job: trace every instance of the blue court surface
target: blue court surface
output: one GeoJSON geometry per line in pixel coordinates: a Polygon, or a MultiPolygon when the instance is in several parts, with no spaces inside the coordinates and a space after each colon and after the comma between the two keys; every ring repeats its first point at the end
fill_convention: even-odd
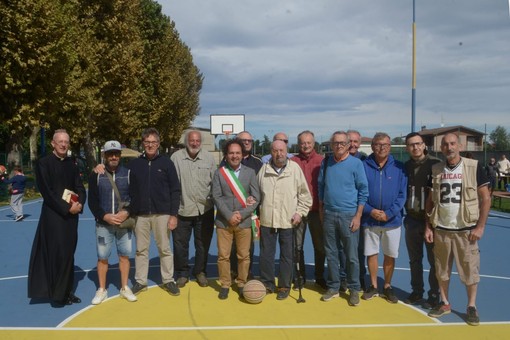
{"type": "MultiPolygon", "coordinates": [[[[90,309],[90,302],[97,287],[95,238],[93,217],[88,208],[80,218],[78,244],[75,256],[75,294],[82,299],[82,303],[55,309],[48,302],[32,301],[27,298],[27,273],[31,247],[42,205],[42,199],[25,202],[24,210],[25,218],[22,222],[14,222],[9,206],[0,208],[0,338],[23,338],[27,334],[22,332],[28,330],[33,331],[58,329],[74,316],[90,309]]],[[[510,215],[491,211],[484,236],[480,242],[481,256],[481,281],[479,286],[477,304],[481,321],[481,326],[503,327],[506,335],[510,339],[510,295],[508,291],[510,284],[510,215]]],[[[467,300],[466,292],[457,275],[454,275],[451,282],[450,295],[453,311],[439,320],[430,319],[432,328],[445,325],[460,326],[473,330],[478,327],[466,326],[464,319],[467,300]]],[[[404,300],[410,292],[410,277],[407,253],[402,234],[400,251],[393,280],[393,286],[400,300],[404,300]]],[[[110,259],[111,268],[108,275],[110,297],[118,294],[118,258],[114,253],[110,259]]],[[[159,263],[155,245],[151,244],[151,268],[149,274],[150,285],[160,284],[159,263]]],[[[313,250],[308,232],[305,247],[305,260],[307,264],[308,279],[313,278],[313,250]]],[[[216,239],[214,238],[211,246],[208,273],[211,282],[217,277],[216,260],[216,239]]],[[[309,282],[303,292],[308,301],[320,299],[320,293],[313,290],[313,284],[309,282]]],[[[218,306],[217,291],[210,290],[210,301],[207,306],[214,315],[218,306]]],[[[258,275],[258,243],[255,252],[255,275],[258,275]]],[[[310,313],[321,313],[321,307],[314,307],[309,303],[310,313]]],[[[361,306],[352,308],[368,308],[370,301],[362,301],[361,306]]],[[[415,307],[422,317],[426,318],[426,311],[415,307]]],[[[288,302],[289,309],[304,305],[288,302]]],[[[124,301],[126,308],[134,305],[124,301]]],[[[145,325],[132,324],[131,327],[141,327],[145,325]]],[[[132,281],[134,272],[132,268],[130,275],[132,281]]],[[[390,308],[387,302],[382,308],[390,308]]],[[[380,279],[383,271],[379,269],[380,279]]],[[[193,246],[189,251],[193,254],[193,246]]],[[[140,301],[135,303],[141,306],[140,301]]]]}

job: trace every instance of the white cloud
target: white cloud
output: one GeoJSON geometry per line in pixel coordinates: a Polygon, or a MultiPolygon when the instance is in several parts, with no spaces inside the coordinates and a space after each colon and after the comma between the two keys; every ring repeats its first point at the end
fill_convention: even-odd
{"type": "MultiPolygon", "coordinates": [[[[325,139],[335,130],[353,128],[360,130],[367,137],[384,130],[394,137],[408,133],[411,128],[412,1],[374,0],[291,0],[272,1],[196,0],[177,1],[159,0],[165,13],[174,21],[182,39],[191,49],[196,63],[205,76],[201,98],[201,113],[195,122],[196,126],[209,127],[209,113],[245,113],[246,127],[258,138],[282,130],[295,137],[302,130],[309,129],[325,139]]],[[[432,128],[444,123],[448,125],[464,125],[483,131],[485,123],[489,132],[498,124],[509,128],[510,56],[510,21],[507,2],[502,0],[416,0],[417,43],[417,90],[416,129],[423,125],[432,128]]]]}

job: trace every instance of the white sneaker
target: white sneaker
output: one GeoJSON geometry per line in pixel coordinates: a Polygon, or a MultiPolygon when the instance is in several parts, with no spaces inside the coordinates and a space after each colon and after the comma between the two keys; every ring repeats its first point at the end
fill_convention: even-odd
{"type": "Polygon", "coordinates": [[[102,288],[99,288],[96,292],[95,297],[92,299],[91,304],[93,305],[97,305],[99,304],[107,298],[108,296],[107,290],[102,288]]]}
{"type": "Polygon", "coordinates": [[[130,302],[135,302],[137,301],[137,297],[136,297],[128,286],[126,286],[120,290],[120,297],[125,299],[130,302]]]}

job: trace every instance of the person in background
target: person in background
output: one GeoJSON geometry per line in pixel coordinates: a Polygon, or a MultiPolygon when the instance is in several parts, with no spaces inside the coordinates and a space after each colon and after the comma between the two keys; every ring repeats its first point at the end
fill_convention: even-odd
{"type": "Polygon", "coordinates": [[[490,184],[490,194],[492,195],[493,191],[497,188],[498,172],[498,167],[496,161],[494,157],[491,157],[489,162],[486,167],[486,171],[488,178],[489,176],[490,184]]]}
{"type": "MultiPolygon", "coordinates": [[[[289,140],[287,135],[283,132],[277,132],[273,137],[273,141],[281,141],[288,145],[289,140]]],[[[268,163],[270,160],[272,156],[271,152],[270,154],[264,155],[261,159],[264,164],[268,163]]],[[[289,159],[293,157],[294,155],[290,153],[287,152],[286,157],[289,159]]]]}
{"type": "MultiPolygon", "coordinates": [[[[350,142],[349,151],[350,155],[359,159],[363,162],[368,156],[363,152],[359,151],[361,144],[361,135],[359,131],[350,129],[347,132],[350,142]]],[[[364,254],[364,235],[363,226],[360,226],[359,240],[358,245],[358,254],[360,273],[360,281],[361,289],[365,291],[365,278],[367,273],[366,264],[366,260],[364,254]]]]}
{"type": "Polygon", "coordinates": [[[506,158],[505,154],[501,155],[500,159],[497,163],[498,170],[499,176],[499,180],[498,185],[499,189],[504,189],[505,191],[508,180],[506,176],[510,174],[510,161],[506,158]]]}
{"type": "Polygon", "coordinates": [[[14,174],[12,178],[6,178],[2,175],[1,180],[6,184],[10,184],[11,186],[10,192],[11,196],[10,201],[10,207],[14,215],[14,219],[16,222],[20,221],[24,218],[23,209],[23,200],[26,183],[26,177],[23,173],[21,166],[16,165],[13,170],[14,174]]]}

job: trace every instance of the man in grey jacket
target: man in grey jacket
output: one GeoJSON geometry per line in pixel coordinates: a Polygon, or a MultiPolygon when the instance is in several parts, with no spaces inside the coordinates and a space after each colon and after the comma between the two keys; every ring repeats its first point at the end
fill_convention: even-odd
{"type": "Polygon", "coordinates": [[[247,280],[250,262],[250,250],[252,235],[252,216],[260,200],[259,187],[254,169],[240,164],[243,158],[244,145],[239,140],[230,140],[225,144],[223,153],[227,164],[221,167],[215,172],[212,183],[212,196],[217,209],[216,224],[218,252],[218,264],[219,278],[221,286],[219,295],[219,299],[227,299],[231,284],[230,265],[230,257],[233,239],[235,239],[236,244],[238,264],[236,281],[239,294],[242,298],[242,290],[247,280]]]}

